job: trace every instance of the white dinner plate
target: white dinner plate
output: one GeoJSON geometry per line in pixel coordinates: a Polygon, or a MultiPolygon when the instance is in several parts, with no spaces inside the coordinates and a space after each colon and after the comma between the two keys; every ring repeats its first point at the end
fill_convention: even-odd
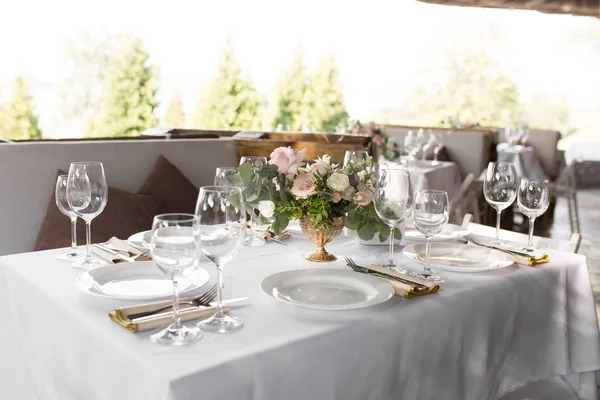
{"type": "Polygon", "coordinates": [[[150,243],[151,237],[153,230],[149,230],[147,231],[139,232],[130,236],[128,239],[128,243],[134,247],[140,250],[144,251],[148,250],[148,246],[143,243],[150,243]]]}
{"type": "MultiPolygon", "coordinates": [[[[438,242],[441,241],[451,240],[463,237],[469,234],[468,230],[458,225],[451,224],[447,224],[442,232],[432,237],[432,241],[438,242]]],[[[414,224],[411,224],[411,227],[407,226],[403,236],[404,237],[410,240],[425,240],[425,236],[414,227],[414,224]]]]}
{"type": "MultiPolygon", "coordinates": [[[[123,263],[107,265],[81,274],[76,281],[76,286],[83,291],[93,295],[114,299],[129,300],[155,300],[171,297],[173,292],[171,279],[159,270],[153,261],[141,261],[139,262],[123,263]]],[[[180,293],[185,293],[200,287],[210,280],[210,275],[205,269],[197,268],[179,280],[180,293]]]]}
{"type": "Polygon", "coordinates": [[[324,310],[345,310],[361,308],[375,305],[388,300],[394,295],[394,290],[387,282],[375,277],[351,271],[328,269],[303,269],[280,272],[270,275],[261,282],[261,288],[264,293],[281,301],[303,307],[324,310]]]}
{"type": "MultiPolygon", "coordinates": [[[[498,269],[512,265],[514,261],[510,255],[496,250],[473,245],[466,245],[454,243],[435,243],[431,245],[431,267],[436,269],[457,272],[480,272],[498,269]]],[[[424,264],[426,248],[426,243],[419,243],[406,246],[402,251],[405,256],[424,264]]]]}

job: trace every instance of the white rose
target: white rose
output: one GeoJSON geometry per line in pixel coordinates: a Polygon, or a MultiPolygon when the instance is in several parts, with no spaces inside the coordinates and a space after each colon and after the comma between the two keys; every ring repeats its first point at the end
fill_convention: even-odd
{"type": "Polygon", "coordinates": [[[258,205],[258,209],[261,215],[262,215],[266,218],[270,218],[272,217],[275,210],[275,203],[269,200],[262,200],[264,201],[260,201],[258,205]]]}
{"type": "Polygon", "coordinates": [[[335,191],[344,192],[350,185],[349,179],[347,175],[335,172],[327,180],[328,186],[335,191]]]}
{"type": "Polygon", "coordinates": [[[352,201],[353,198],[356,191],[354,187],[349,186],[344,192],[343,190],[342,197],[343,199],[348,201],[352,201]]]}

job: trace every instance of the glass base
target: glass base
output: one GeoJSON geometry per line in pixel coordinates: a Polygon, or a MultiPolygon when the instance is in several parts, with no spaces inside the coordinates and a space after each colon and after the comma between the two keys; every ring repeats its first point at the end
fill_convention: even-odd
{"type": "Polygon", "coordinates": [[[84,257],[85,257],[85,253],[77,251],[73,252],[74,251],[69,251],[69,252],[59,255],[55,258],[62,260],[73,261],[79,260],[84,257]]]}
{"type": "Polygon", "coordinates": [[[248,235],[250,236],[247,236],[244,242],[244,245],[252,247],[262,246],[266,244],[266,241],[263,240],[253,235],[248,235]]]}
{"type": "Polygon", "coordinates": [[[73,268],[85,270],[91,270],[97,268],[101,266],[107,265],[107,262],[100,260],[95,259],[91,259],[87,260],[86,259],[78,261],[72,264],[73,268]]]}
{"type": "Polygon", "coordinates": [[[423,271],[419,272],[409,272],[408,275],[414,277],[418,278],[425,281],[433,283],[442,283],[446,281],[446,279],[432,272],[428,272],[423,271]]]}
{"type": "Polygon", "coordinates": [[[405,274],[407,273],[407,270],[399,266],[392,262],[389,262],[388,260],[388,262],[382,265],[381,266],[381,267],[389,269],[398,273],[405,274]]]}
{"type": "Polygon", "coordinates": [[[220,313],[222,314],[217,313],[211,317],[202,321],[198,323],[198,326],[205,330],[220,333],[226,333],[233,332],[237,331],[241,329],[243,325],[243,321],[239,318],[228,314],[220,313]]]}
{"type": "Polygon", "coordinates": [[[156,343],[169,346],[184,346],[199,341],[203,336],[202,330],[196,326],[191,326],[183,325],[178,329],[176,329],[171,325],[167,327],[155,330],[151,336],[151,340],[156,343]]]}

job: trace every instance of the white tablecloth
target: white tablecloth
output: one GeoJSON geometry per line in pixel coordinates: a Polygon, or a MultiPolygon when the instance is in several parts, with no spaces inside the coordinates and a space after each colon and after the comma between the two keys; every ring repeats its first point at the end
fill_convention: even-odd
{"type": "MultiPolygon", "coordinates": [[[[111,322],[106,313],[125,302],[101,299],[78,292],[73,283],[79,272],[54,257],[63,250],[57,250],[0,257],[0,399],[218,399],[222,400],[367,399],[451,399],[472,400],[495,399],[526,382],[559,375],[575,374],[600,369],[599,332],[585,256],[551,251],[551,263],[537,268],[515,266],[483,274],[444,273],[448,279],[438,294],[410,300],[395,298],[376,307],[344,312],[329,312],[298,308],[278,302],[260,292],[260,281],[273,272],[301,268],[345,268],[341,258],[348,255],[365,264],[385,257],[386,246],[358,246],[353,239],[339,238],[326,247],[341,259],[329,264],[309,263],[301,255],[315,246],[297,234],[287,246],[271,243],[261,248],[245,248],[238,258],[225,268],[225,297],[250,296],[250,304],[234,310],[246,323],[241,331],[228,335],[206,334],[200,342],[190,347],[170,349],[151,343],[147,333],[133,334],[111,322]]],[[[596,399],[594,384],[575,385],[581,399],[596,399]]],[[[409,261],[400,254],[395,258],[403,264],[409,261]]]]}
{"type": "MultiPolygon", "coordinates": [[[[414,164],[410,169],[411,180],[414,191],[430,189],[433,190],[442,190],[447,192],[449,201],[452,201],[460,188],[462,182],[459,169],[454,162],[440,162],[435,166],[431,165],[431,161],[416,160],[414,164]]],[[[387,164],[396,165],[400,164],[387,162],[387,164]]],[[[406,167],[406,163],[401,165],[406,167]]]]}
{"type": "Polygon", "coordinates": [[[505,143],[497,145],[497,161],[514,163],[517,174],[520,178],[537,179],[548,179],[547,175],[544,172],[533,147],[515,146],[509,146],[505,143]]]}

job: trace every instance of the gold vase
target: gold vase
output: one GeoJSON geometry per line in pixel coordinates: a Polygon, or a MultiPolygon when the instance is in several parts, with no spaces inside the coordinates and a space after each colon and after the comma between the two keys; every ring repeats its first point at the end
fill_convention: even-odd
{"type": "Polygon", "coordinates": [[[337,257],[327,252],[323,245],[330,242],[341,234],[344,224],[344,217],[334,217],[332,221],[332,226],[326,227],[314,228],[313,219],[307,218],[306,219],[302,218],[299,221],[302,232],[312,241],[317,244],[318,247],[316,251],[305,256],[308,261],[323,262],[335,261],[337,257]]]}

